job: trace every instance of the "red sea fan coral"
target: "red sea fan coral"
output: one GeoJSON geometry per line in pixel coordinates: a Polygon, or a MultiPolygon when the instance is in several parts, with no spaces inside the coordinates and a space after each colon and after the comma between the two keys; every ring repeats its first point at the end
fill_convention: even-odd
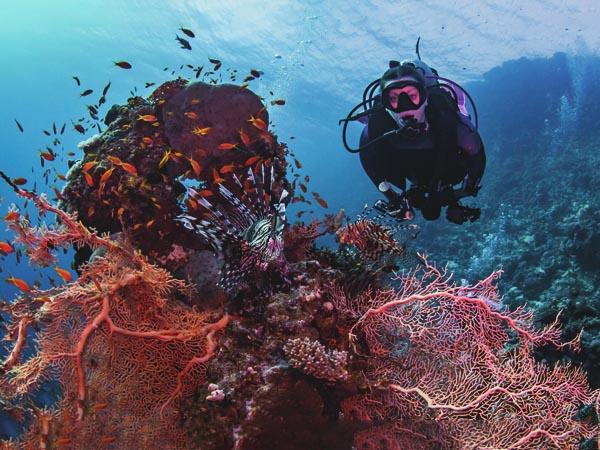
{"type": "Polygon", "coordinates": [[[445,273],[426,263],[424,270],[399,277],[400,290],[370,291],[368,302],[362,297],[352,309],[340,290],[333,300],[339,312],[355,318],[349,335],[351,344],[367,365],[366,375],[372,391],[345,399],[343,409],[346,418],[365,423],[368,429],[355,435],[355,445],[359,450],[392,449],[422,449],[435,447],[443,449],[522,449],[577,448],[581,439],[595,437],[597,426],[575,418],[582,405],[595,405],[599,392],[589,392],[584,371],[567,365],[549,367],[534,360],[531,350],[542,345],[578,348],[578,338],[562,345],[557,322],[542,330],[534,329],[531,314],[523,309],[511,312],[503,308],[498,298],[495,282],[499,276],[497,272],[473,286],[457,286],[445,273]]]}
{"type": "Polygon", "coordinates": [[[178,423],[178,397],[191,393],[204,381],[205,366],[217,350],[216,334],[227,326],[229,318],[218,311],[199,312],[184,305],[175,298],[192,294],[186,284],[175,279],[166,271],[148,263],[140,253],[126,248],[123,244],[99,237],[86,229],[72,217],[48,204],[43,198],[35,198],[40,210],[57,212],[62,224],[51,229],[32,230],[24,221],[13,227],[21,243],[29,247],[29,253],[41,261],[48,261],[49,249],[56,244],[79,243],[105,248],[105,254],[86,265],[77,281],[63,288],[45,292],[31,292],[28,297],[15,300],[7,309],[11,319],[8,336],[14,337],[15,343],[0,372],[0,396],[6,399],[20,399],[28,396],[44,381],[57,379],[62,389],[62,400],[50,411],[34,409],[36,418],[21,441],[26,448],[48,448],[58,445],[68,445],[72,448],[190,448],[185,432],[178,423]],[[21,350],[27,346],[27,327],[38,327],[33,355],[25,358],[21,350]]]}

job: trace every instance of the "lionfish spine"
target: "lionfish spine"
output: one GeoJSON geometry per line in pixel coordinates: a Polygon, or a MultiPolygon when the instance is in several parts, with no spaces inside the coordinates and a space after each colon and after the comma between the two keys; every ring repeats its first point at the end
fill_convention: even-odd
{"type": "Polygon", "coordinates": [[[229,212],[230,217],[235,221],[238,228],[245,228],[258,219],[256,215],[245,205],[230,191],[226,187],[221,184],[219,187],[219,191],[222,196],[234,207],[233,211],[229,212]]]}

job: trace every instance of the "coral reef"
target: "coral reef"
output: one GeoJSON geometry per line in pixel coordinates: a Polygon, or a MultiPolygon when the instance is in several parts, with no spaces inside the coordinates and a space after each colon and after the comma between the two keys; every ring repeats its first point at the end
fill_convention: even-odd
{"type": "MultiPolygon", "coordinates": [[[[268,115],[259,97],[249,90],[226,84],[216,86],[201,82],[190,83],[182,78],[162,84],[148,99],[132,96],[124,106],[113,105],[106,117],[107,130],[81,143],[85,155],[83,159],[73,164],[67,176],[67,181],[60,195],[60,205],[66,212],[77,212],[79,218],[87,225],[101,232],[115,233],[126,230],[134,245],[156,261],[164,260],[172,251],[174,246],[199,248],[202,244],[173,219],[183,212],[180,196],[186,192],[183,182],[188,179],[197,181],[203,195],[211,195],[222,182],[236,173],[241,174],[249,167],[258,168],[263,163],[273,167],[277,180],[287,185],[284,177],[286,148],[276,142],[275,138],[268,130],[268,115]]],[[[171,270],[181,268],[181,260],[169,258],[165,265],[171,270]]],[[[79,250],[79,262],[86,261],[90,252],[84,248],[79,250]]]]}
{"type": "Polygon", "coordinates": [[[162,85],[148,100],[135,97],[125,106],[111,108],[108,131],[84,144],[85,159],[73,167],[59,209],[41,196],[12,185],[19,195],[34,203],[41,212],[58,216],[55,225],[35,227],[15,210],[6,221],[16,235],[13,244],[23,248],[33,264],[51,265],[60,247],[87,248],[93,256],[79,266],[79,279],[47,291],[19,283],[24,294],[0,308],[6,334],[0,377],[0,415],[21,423],[25,431],[17,438],[1,442],[5,448],[48,448],[249,450],[352,449],[358,450],[499,448],[508,449],[573,449],[598,437],[599,392],[589,388],[583,369],[567,364],[549,364],[535,359],[536,352],[548,348],[557,355],[580,350],[581,332],[564,342],[556,314],[546,327],[535,327],[532,312],[524,307],[509,310],[498,293],[498,270],[474,283],[454,282],[450,270],[438,268],[409,246],[420,230],[414,226],[393,226],[364,215],[352,222],[342,212],[308,224],[287,222],[285,204],[294,201],[293,186],[286,179],[285,148],[268,132],[262,104],[248,90],[189,85],[182,79],[162,85]],[[36,394],[48,383],[59,386],[56,402],[43,402],[36,394]],[[314,240],[327,234],[337,239],[339,248],[319,249],[314,240]],[[183,178],[192,178],[195,188],[184,188],[183,178]]]}
{"type": "MultiPolygon", "coordinates": [[[[21,217],[10,223],[19,243],[28,247],[39,262],[50,263],[53,249],[76,242],[107,251],[84,266],[79,280],[49,292],[33,290],[4,308],[9,315],[8,339],[15,342],[4,362],[0,388],[9,404],[1,406],[15,415],[43,380],[54,379],[61,383],[61,399],[50,408],[31,406],[21,412],[31,423],[19,442],[6,443],[7,448],[69,446],[73,448],[143,448],[253,449],[350,448],[352,441],[357,449],[430,448],[576,448],[582,439],[595,437],[598,431],[589,416],[598,406],[600,392],[589,390],[583,370],[566,365],[547,366],[534,360],[533,351],[543,345],[578,350],[579,338],[562,343],[558,321],[543,329],[533,327],[531,313],[523,308],[509,312],[497,294],[497,272],[472,286],[455,285],[448,274],[427,263],[398,276],[396,288],[375,285],[352,295],[343,285],[343,271],[331,264],[329,254],[312,247],[313,259],[287,263],[291,283],[266,297],[247,296],[230,303],[200,310],[184,297],[198,296],[190,286],[150,263],[128,243],[96,235],[74,218],[30,193],[40,210],[58,213],[61,224],[50,228],[33,228],[21,217]],[[26,358],[20,355],[28,344],[27,327],[38,328],[34,353],[26,358]]],[[[374,238],[372,248],[359,247],[373,255],[380,246],[374,238]]],[[[352,223],[338,229],[338,235],[347,235],[352,223]]]]}

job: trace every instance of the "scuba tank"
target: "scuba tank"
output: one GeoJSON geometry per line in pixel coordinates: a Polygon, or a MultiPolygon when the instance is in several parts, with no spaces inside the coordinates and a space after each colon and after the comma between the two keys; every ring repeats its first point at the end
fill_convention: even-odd
{"type": "MultiPolygon", "coordinates": [[[[455,104],[463,122],[471,125],[474,130],[478,130],[478,118],[476,106],[472,98],[464,88],[454,81],[444,77],[439,76],[438,72],[421,60],[419,49],[420,36],[416,44],[417,60],[405,60],[401,62],[394,60],[389,61],[389,69],[406,64],[410,64],[423,75],[427,92],[432,94],[437,92],[450,97],[455,104]],[[468,99],[474,114],[474,125],[470,122],[471,117],[466,105],[468,99]]],[[[392,130],[356,148],[351,148],[347,141],[347,131],[348,123],[357,121],[367,125],[370,115],[384,108],[381,99],[381,92],[377,92],[381,82],[381,77],[369,83],[363,91],[362,100],[349,113],[346,118],[339,121],[340,126],[343,122],[342,137],[343,145],[349,153],[358,153],[373,144],[392,135],[401,133],[401,129],[392,130]],[[362,108],[360,113],[355,112],[362,108]]]]}

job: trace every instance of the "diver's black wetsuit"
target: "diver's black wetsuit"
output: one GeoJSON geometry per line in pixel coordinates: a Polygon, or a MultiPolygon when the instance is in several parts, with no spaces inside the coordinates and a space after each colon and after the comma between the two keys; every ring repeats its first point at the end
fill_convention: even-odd
{"type": "MultiPolygon", "coordinates": [[[[386,137],[371,145],[360,153],[361,162],[366,172],[377,187],[382,181],[388,181],[404,191],[406,187],[406,178],[419,188],[412,191],[411,205],[420,208],[425,218],[431,220],[439,218],[441,206],[448,203],[442,198],[440,187],[460,183],[466,176],[469,184],[476,187],[484,172],[486,160],[482,139],[467,119],[462,119],[454,104],[443,94],[429,95],[429,103],[424,112],[430,127],[426,132],[419,135],[402,132],[386,137]]],[[[362,146],[391,130],[398,129],[398,124],[383,107],[370,116],[368,124],[360,140],[362,146]]]]}

